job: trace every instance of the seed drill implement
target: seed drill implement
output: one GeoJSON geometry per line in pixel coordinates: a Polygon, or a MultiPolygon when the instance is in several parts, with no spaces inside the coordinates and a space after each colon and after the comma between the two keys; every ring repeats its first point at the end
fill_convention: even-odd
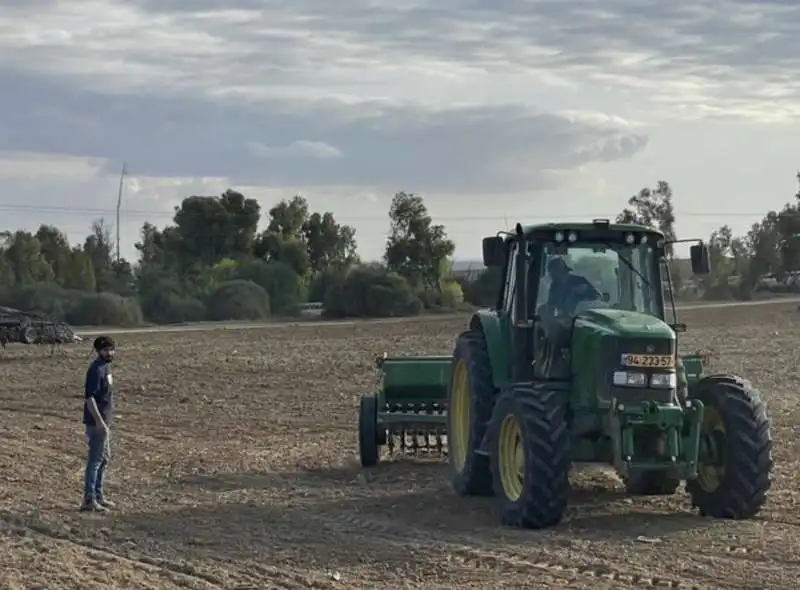
{"type": "MultiPolygon", "coordinates": [[[[612,465],[631,495],[672,495],[683,483],[695,509],[717,518],[752,518],[765,504],[773,469],[771,426],[762,397],[745,378],[724,374],[705,374],[701,355],[679,356],[678,337],[687,327],[677,321],[667,253],[675,242],[649,227],[596,220],[590,223],[554,223],[522,227],[483,239],[484,265],[501,268],[502,280],[494,307],[474,313],[450,357],[385,357],[379,360],[381,383],[378,393],[361,399],[359,437],[362,465],[376,465],[383,449],[419,452],[422,447],[441,451],[445,437],[452,484],[457,494],[494,496],[502,522],[515,527],[544,528],[561,522],[569,500],[569,474],[574,462],[612,465]]],[[[689,241],[693,274],[709,273],[708,248],[696,239],[689,241]]]]}
{"type": "Polygon", "coordinates": [[[452,362],[452,357],[391,357],[384,355],[376,360],[376,366],[379,372],[379,393],[372,395],[362,396],[360,405],[359,443],[362,465],[372,466],[378,463],[380,456],[380,446],[387,446],[389,454],[418,455],[442,455],[445,449],[445,431],[446,425],[445,404],[452,362]]]}

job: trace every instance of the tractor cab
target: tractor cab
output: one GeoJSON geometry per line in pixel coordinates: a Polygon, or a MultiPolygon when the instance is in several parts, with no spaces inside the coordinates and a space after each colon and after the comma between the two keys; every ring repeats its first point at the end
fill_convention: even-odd
{"type": "MultiPolygon", "coordinates": [[[[672,302],[672,290],[666,255],[667,242],[661,232],[644,226],[611,223],[607,220],[596,220],[591,223],[574,224],[556,223],[526,227],[518,226],[515,234],[486,238],[483,242],[484,264],[502,267],[503,286],[498,296],[496,311],[507,317],[516,336],[515,372],[518,379],[569,379],[573,355],[602,341],[604,350],[611,348],[627,354],[652,355],[641,362],[662,363],[663,368],[674,369],[676,320],[673,309],[671,318],[665,318],[665,307],[672,302]],[[589,339],[581,337],[588,333],[594,335],[589,339]]],[[[700,274],[708,273],[708,252],[703,244],[691,246],[693,273],[700,274]]]]}

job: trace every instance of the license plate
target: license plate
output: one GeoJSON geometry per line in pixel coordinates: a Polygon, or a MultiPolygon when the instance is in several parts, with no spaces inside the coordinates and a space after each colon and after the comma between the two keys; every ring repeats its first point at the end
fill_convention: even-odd
{"type": "Polygon", "coordinates": [[[628,367],[655,368],[674,368],[675,364],[675,358],[671,355],[658,355],[622,354],[622,365],[628,367]]]}

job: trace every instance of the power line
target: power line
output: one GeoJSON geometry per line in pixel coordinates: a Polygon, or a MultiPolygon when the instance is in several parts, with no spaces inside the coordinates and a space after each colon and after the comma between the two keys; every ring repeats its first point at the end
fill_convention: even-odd
{"type": "MultiPolygon", "coordinates": [[[[71,214],[84,216],[89,215],[102,216],[116,214],[116,209],[90,208],[77,208],[62,206],[43,206],[0,203],[0,211],[71,214]]],[[[531,215],[522,215],[512,216],[527,221],[586,220],[609,217],[607,213],[587,213],[580,215],[571,214],[531,215]]],[[[677,212],[676,217],[712,218],[751,217],[762,218],[766,212],[734,212],[720,211],[718,212],[677,212]]],[[[435,222],[461,222],[489,220],[503,221],[506,217],[502,215],[486,215],[442,216],[432,215],[435,222]]],[[[159,210],[120,209],[119,212],[128,216],[170,218],[174,217],[174,212],[159,210]]],[[[389,221],[388,215],[378,216],[348,216],[338,216],[349,221],[374,222],[385,223],[389,221]]]]}

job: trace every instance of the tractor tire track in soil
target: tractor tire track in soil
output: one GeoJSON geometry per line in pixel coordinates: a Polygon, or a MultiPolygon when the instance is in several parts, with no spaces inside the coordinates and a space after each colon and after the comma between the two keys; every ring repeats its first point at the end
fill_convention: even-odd
{"type": "Polygon", "coordinates": [[[51,359],[44,350],[11,347],[2,353],[0,410],[5,424],[0,454],[0,588],[197,589],[202,590],[390,588],[466,589],[573,588],[792,589],[800,575],[800,437],[800,411],[793,394],[800,371],[797,301],[739,307],[709,307],[680,313],[691,329],[680,341],[685,352],[714,347],[713,369],[746,375],[766,398],[773,421],[775,477],[768,504],[759,519],[741,522],[706,520],[691,511],[686,493],[650,498],[627,498],[618,479],[603,469],[573,469],[570,506],[564,523],[547,531],[516,531],[499,525],[490,499],[457,497],[450,489],[445,462],[428,459],[392,459],[373,470],[361,470],[356,459],[358,396],[377,387],[373,361],[377,354],[449,354],[466,318],[436,317],[408,322],[280,325],[263,328],[119,333],[119,358],[114,368],[121,418],[112,428],[112,464],[108,486],[120,507],[104,517],[78,514],[84,450],[80,392],[88,354],[87,345],[63,348],[63,355],[51,359]],[[35,389],[31,387],[31,367],[37,370],[35,389]]]}

